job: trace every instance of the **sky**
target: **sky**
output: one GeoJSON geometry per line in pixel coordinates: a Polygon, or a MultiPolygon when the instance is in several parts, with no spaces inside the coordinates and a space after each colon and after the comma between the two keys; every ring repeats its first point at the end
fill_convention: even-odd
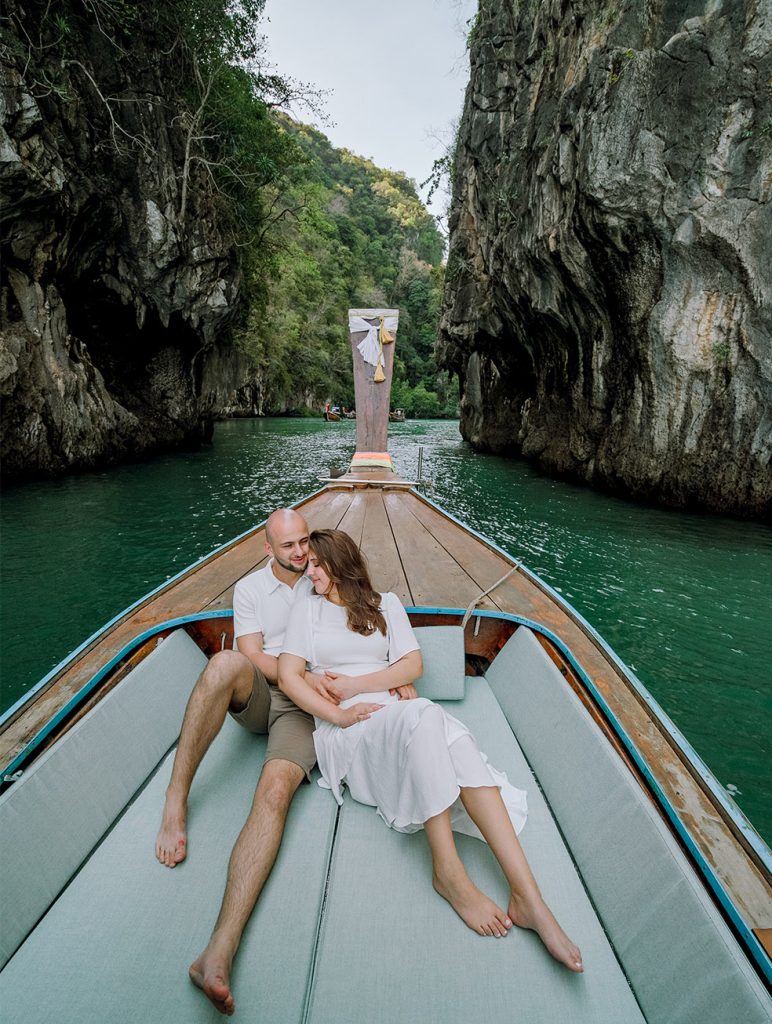
{"type": "MultiPolygon", "coordinates": [[[[262,30],[267,38],[269,55],[279,73],[331,92],[323,103],[330,123],[324,124],[299,105],[290,112],[300,120],[317,125],[336,145],[373,160],[378,166],[404,172],[418,183],[429,177],[434,160],[442,156],[452,137],[452,125],[460,116],[468,76],[467,23],[475,15],[478,0],[267,0],[262,30]]],[[[432,203],[432,213],[442,213],[443,198],[432,203]]]]}

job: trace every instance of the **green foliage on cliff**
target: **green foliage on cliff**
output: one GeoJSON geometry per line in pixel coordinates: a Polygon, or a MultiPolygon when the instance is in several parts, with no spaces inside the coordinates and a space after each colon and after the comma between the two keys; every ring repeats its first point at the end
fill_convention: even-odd
{"type": "Polygon", "coordinates": [[[433,354],[439,316],[442,282],[442,238],[433,219],[418,199],[414,183],[402,174],[376,167],[371,161],[335,147],[316,129],[281,118],[281,127],[303,156],[289,176],[285,187],[275,197],[275,221],[266,238],[273,251],[267,302],[254,304],[240,341],[262,372],[267,409],[275,411],[322,405],[327,398],[350,406],[354,400],[347,318],[348,307],[400,307],[392,404],[415,416],[456,415],[457,393],[437,369],[433,354]]]}
{"type": "Polygon", "coordinates": [[[156,147],[159,116],[166,124],[177,178],[165,184],[183,259],[186,244],[193,259],[196,218],[206,217],[237,254],[242,278],[242,320],[236,332],[238,346],[252,358],[267,412],[320,408],[326,400],[354,403],[347,312],[350,306],[399,306],[401,313],[396,352],[394,402],[409,415],[456,415],[457,393],[436,367],[433,355],[441,299],[443,241],[434,221],[418,199],[414,183],[402,174],[380,169],[370,161],[333,147],[323,134],[275,112],[299,96],[314,111],[321,97],[311,88],[275,73],[268,64],[259,25],[266,0],[161,0],[141,8],[127,0],[26,0],[23,7],[11,0],[10,15],[18,42],[15,57],[42,106],[86,101],[92,120],[100,179],[108,190],[110,177],[130,176],[126,169],[147,159],[156,147]]]}

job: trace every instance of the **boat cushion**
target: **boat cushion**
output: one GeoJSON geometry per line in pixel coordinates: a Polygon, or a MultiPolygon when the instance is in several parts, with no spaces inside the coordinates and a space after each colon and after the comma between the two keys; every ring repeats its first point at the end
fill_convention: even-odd
{"type": "MultiPolygon", "coordinates": [[[[189,847],[187,859],[171,871],[155,861],[154,844],[173,758],[169,756],[0,975],[0,1006],[14,1008],[8,1019],[17,1024],[85,1024],[96,1020],[120,1024],[212,1024],[223,1019],[188,979],[187,968],[206,945],[216,919],[225,884],[229,855],[249,810],[265,752],[266,737],[253,735],[228,718],[194,779],[189,802],[189,847]]],[[[336,818],[336,803],[329,793],[304,782],[292,803],[280,854],[245,932],[233,974],[238,1020],[285,1024],[302,1021],[336,818]]]]}
{"type": "Polygon", "coordinates": [[[186,632],[179,630],[169,636],[68,732],[49,749],[0,797],[0,903],[3,908],[3,925],[0,937],[0,966],[5,963],[176,740],[188,696],[207,659],[186,632]]]}
{"type": "MultiPolygon", "coordinates": [[[[339,815],[329,792],[304,784],[294,800],[279,857],[245,933],[232,975],[239,1019],[278,1024],[308,1024],[444,1020],[589,1024],[641,1024],[644,1018],[591,904],[597,890],[604,905],[619,900],[628,918],[640,917],[651,936],[625,933],[616,920],[615,931],[626,942],[618,952],[636,968],[636,983],[649,999],[648,1024],[764,1019],[736,999],[733,980],[715,1015],[706,1014],[699,992],[712,981],[713,960],[702,960],[700,974],[677,987],[669,976],[669,959],[679,951],[668,919],[662,936],[648,916],[646,886],[631,905],[620,885],[635,885],[635,879],[616,877],[608,862],[631,856],[620,835],[608,840],[611,852],[591,851],[614,880],[610,895],[585,865],[583,870],[594,886],[588,895],[508,723],[484,678],[467,679],[467,698],[447,708],[469,726],[494,765],[506,771],[511,781],[528,789],[529,819],[520,837],[546,899],[583,951],[587,973],[575,976],[553,961],[533,934],[515,929],[502,941],[473,935],[431,888],[431,868],[425,836],[392,833],[372,810],[346,799],[339,815]],[[656,1003],[649,990],[661,980],[669,988],[656,1003]],[[642,963],[634,945],[640,942],[648,946],[642,963]]],[[[0,974],[0,1006],[13,1006],[17,1024],[79,1024],[92,1019],[159,1024],[210,1022],[222,1019],[187,979],[186,968],[207,942],[222,894],[230,851],[248,811],[266,744],[228,719],[196,776],[189,804],[189,857],[172,872],[156,863],[152,850],[173,758],[169,755],[0,974]]],[[[549,693],[555,685],[530,647],[523,671],[534,676],[535,695],[507,700],[509,721],[516,722],[530,744],[539,743],[539,714],[525,703],[547,707],[547,720],[558,721],[549,693]]],[[[458,846],[475,882],[501,904],[507,902],[506,886],[485,843],[459,835],[458,846]]],[[[561,760],[588,772],[570,727],[560,738],[561,760]]],[[[637,827],[610,801],[601,800],[603,814],[619,827],[637,827]]],[[[586,805],[587,774],[582,774],[572,798],[586,805]]],[[[512,660],[496,684],[502,692],[511,690],[512,660]]],[[[37,833],[53,860],[58,855],[39,825],[37,833]]],[[[726,983],[725,965],[718,962],[719,986],[726,983]]],[[[599,829],[597,817],[587,813],[588,828],[599,829]]],[[[624,803],[630,794],[614,790],[613,798],[624,803]]],[[[71,831],[56,818],[56,835],[71,831]]],[[[579,848],[585,861],[587,839],[579,836],[579,848]]],[[[563,808],[573,833],[578,822],[563,808]]]]}
{"type": "Polygon", "coordinates": [[[536,774],[560,825],[604,926],[616,950],[649,1024],[720,1024],[741,1020],[746,1024],[769,1023],[772,1005],[756,976],[656,810],[530,630],[520,626],[485,673],[536,774]]]}
{"type": "MultiPolygon", "coordinates": [[[[430,852],[423,832],[407,835],[389,830],[374,810],[345,797],[337,833],[308,1018],[309,1024],[385,1024],[436,1021],[547,1024],[563,1021],[578,1024],[643,1024],[642,1016],[544,800],[507,723],[484,678],[467,678],[465,702],[449,704],[447,710],[467,724],[494,766],[504,770],[515,785],[528,789],[529,817],[520,838],[545,896],[566,929],[580,943],[588,970],[580,977],[554,962],[535,934],[515,928],[502,940],[477,936],[432,889],[430,852]]],[[[506,908],[508,888],[486,843],[463,835],[457,837],[458,848],[474,882],[506,908]]]]}
{"type": "Polygon", "coordinates": [[[420,646],[423,659],[423,674],[416,683],[419,696],[435,700],[463,700],[465,689],[465,673],[464,630],[459,626],[446,626],[435,626],[413,627],[420,646]]]}

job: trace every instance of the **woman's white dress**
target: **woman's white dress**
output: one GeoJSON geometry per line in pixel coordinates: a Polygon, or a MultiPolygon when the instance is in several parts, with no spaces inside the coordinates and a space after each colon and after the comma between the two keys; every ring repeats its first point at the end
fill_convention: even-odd
{"type": "MultiPolygon", "coordinates": [[[[385,705],[368,719],[344,729],[317,718],[314,739],[322,785],[332,791],[338,803],[342,803],[342,784],[347,785],[354,800],[373,806],[390,827],[403,832],[416,832],[427,819],[450,807],[453,830],[482,839],[482,835],[467,814],[459,798],[460,787],[498,787],[516,832],[521,831],[527,816],[526,792],[512,786],[505,775],[490,766],[466,727],[437,704],[424,698],[402,701],[387,691],[362,693],[340,703],[344,708],[364,700],[385,705]]],[[[378,630],[366,638],[348,629],[346,609],[314,594],[293,606],[285,636],[283,651],[304,658],[315,674],[331,671],[355,677],[382,670],[419,646],[404,608],[395,593],[383,593],[381,609],[388,625],[385,638],[378,630]]]]}

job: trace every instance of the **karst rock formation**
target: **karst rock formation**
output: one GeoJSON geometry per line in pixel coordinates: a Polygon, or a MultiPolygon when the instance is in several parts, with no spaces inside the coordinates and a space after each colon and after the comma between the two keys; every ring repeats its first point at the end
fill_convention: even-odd
{"type": "Polygon", "coordinates": [[[761,0],[627,0],[483,0],[470,34],[471,76],[454,156],[450,246],[440,348],[441,360],[461,376],[463,435],[481,449],[522,454],[552,473],[663,504],[759,516],[769,512],[772,492],[772,205],[772,7],[761,0]]]}
{"type": "Polygon", "coordinates": [[[2,301],[0,311],[0,451],[5,479],[84,469],[199,440],[211,431],[213,417],[225,413],[247,371],[227,336],[240,288],[239,262],[231,225],[209,191],[191,184],[183,211],[181,174],[185,145],[184,120],[163,75],[170,62],[137,37],[131,62],[116,62],[115,46],[95,24],[85,46],[62,54],[38,39],[42,29],[28,9],[13,22],[4,19],[0,101],[0,188],[2,192],[2,301]],[[30,32],[11,34],[25,13],[30,32]]]}

